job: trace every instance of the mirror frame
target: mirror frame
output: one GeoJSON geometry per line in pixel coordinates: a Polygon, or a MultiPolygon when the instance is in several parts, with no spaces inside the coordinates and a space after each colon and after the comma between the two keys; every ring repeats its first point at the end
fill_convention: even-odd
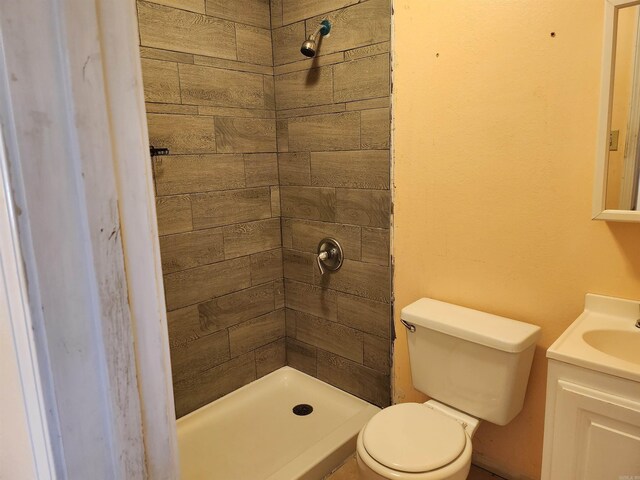
{"type": "Polygon", "coordinates": [[[606,209],[606,197],[609,143],[609,135],[611,116],[611,104],[613,97],[613,86],[615,51],[615,42],[617,31],[617,23],[618,9],[626,7],[640,5],[640,0],[605,0],[604,30],[601,75],[601,87],[597,141],[596,166],[593,197],[592,219],[612,221],[640,222],[640,211],[606,209]]]}

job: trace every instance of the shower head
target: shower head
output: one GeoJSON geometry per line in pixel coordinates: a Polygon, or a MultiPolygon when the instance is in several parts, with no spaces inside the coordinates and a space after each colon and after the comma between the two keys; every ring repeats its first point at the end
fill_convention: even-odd
{"type": "Polygon", "coordinates": [[[316,43],[314,38],[311,37],[304,42],[303,43],[301,49],[301,53],[307,57],[311,58],[315,56],[316,52],[316,43]]]}
{"type": "Polygon", "coordinates": [[[306,56],[311,58],[315,56],[317,49],[317,45],[316,38],[319,34],[321,37],[326,35],[330,32],[331,28],[331,23],[327,20],[323,20],[314,33],[308,37],[308,39],[304,41],[301,47],[301,53],[306,56]]]}

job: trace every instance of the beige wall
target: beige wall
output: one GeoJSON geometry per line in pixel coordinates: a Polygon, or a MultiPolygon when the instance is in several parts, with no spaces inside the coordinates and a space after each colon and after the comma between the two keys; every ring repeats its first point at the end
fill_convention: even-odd
{"type": "Polygon", "coordinates": [[[27,416],[26,406],[27,400],[24,396],[14,341],[14,334],[10,320],[11,314],[8,299],[9,294],[5,293],[7,288],[4,278],[0,275],[0,331],[0,381],[2,385],[2,393],[0,393],[0,426],[0,479],[21,479],[26,480],[37,479],[35,459],[27,416]]]}
{"type": "Polygon", "coordinates": [[[448,0],[395,0],[394,110],[395,256],[396,341],[394,375],[396,401],[423,400],[423,395],[412,389],[404,329],[398,324],[398,310],[423,295],[541,325],[542,331],[523,412],[506,428],[483,423],[474,441],[475,452],[504,471],[539,479],[541,462],[546,370],[544,351],[582,311],[585,292],[640,299],[640,225],[590,221],[598,107],[603,11],[602,0],[509,2],[448,0]]]}

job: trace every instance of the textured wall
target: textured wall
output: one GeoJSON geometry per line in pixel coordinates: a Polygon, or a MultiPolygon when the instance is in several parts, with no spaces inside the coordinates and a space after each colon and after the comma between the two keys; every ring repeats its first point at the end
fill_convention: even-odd
{"type": "Polygon", "coordinates": [[[271,36],[268,0],[223,1],[205,0],[164,0],[153,3],[139,1],[138,10],[143,74],[151,145],[170,148],[171,155],[154,159],[158,220],[168,316],[176,410],[179,417],[285,364],[285,325],[283,284],[271,36]]]}
{"type": "MultiPolygon", "coordinates": [[[[511,2],[448,0],[395,0],[394,95],[395,200],[394,237],[396,304],[397,310],[425,295],[540,325],[542,329],[523,412],[504,428],[483,422],[473,442],[476,456],[519,478],[540,478],[546,375],[545,350],[582,311],[586,292],[638,299],[640,292],[640,225],[591,221],[591,210],[599,95],[603,10],[602,0],[561,1],[545,0],[511,2]],[[422,47],[417,58],[415,44],[422,47]]],[[[396,401],[423,400],[424,396],[412,389],[404,328],[399,325],[394,366],[396,401]]]]}
{"type": "Polygon", "coordinates": [[[389,265],[390,181],[389,149],[390,123],[390,6],[388,0],[344,0],[316,1],[272,0],[272,24],[282,222],[283,253],[285,285],[288,364],[378,405],[388,405],[390,400],[389,361],[390,351],[390,269],[389,265]],[[315,253],[319,240],[330,235],[342,243],[346,258],[341,271],[321,277],[315,264],[315,253]],[[306,61],[299,51],[302,42],[325,17],[334,23],[329,37],[322,38],[316,58],[306,61]]]}

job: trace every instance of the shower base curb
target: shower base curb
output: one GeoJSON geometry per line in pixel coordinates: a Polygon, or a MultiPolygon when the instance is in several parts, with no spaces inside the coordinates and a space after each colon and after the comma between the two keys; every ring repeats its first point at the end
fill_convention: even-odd
{"type": "Polygon", "coordinates": [[[179,419],[177,424],[182,480],[200,479],[223,480],[321,480],[355,452],[357,434],[366,422],[381,409],[291,367],[283,367],[179,419]],[[293,408],[300,404],[310,404],[313,408],[311,414],[300,416],[293,413],[293,408]]]}

